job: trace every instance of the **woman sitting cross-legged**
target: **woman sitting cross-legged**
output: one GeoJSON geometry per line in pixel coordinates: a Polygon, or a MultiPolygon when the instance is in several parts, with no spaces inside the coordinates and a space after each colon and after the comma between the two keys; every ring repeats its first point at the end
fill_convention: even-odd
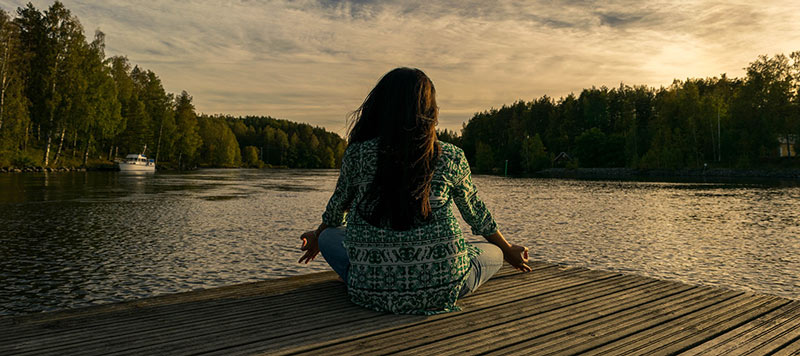
{"type": "Polygon", "coordinates": [[[433,83],[421,70],[407,68],[397,68],[384,75],[353,116],[353,121],[336,188],[328,203],[319,228],[302,234],[304,254],[299,262],[309,263],[321,251],[326,260],[345,282],[352,302],[374,310],[405,314],[434,314],[458,310],[456,300],[474,291],[500,269],[504,259],[518,270],[529,272],[527,248],[508,243],[498,229],[492,216],[477,194],[466,158],[460,148],[437,140],[435,128],[438,114],[433,83]],[[488,242],[466,243],[451,207],[454,203],[474,234],[483,235],[488,242]]]}

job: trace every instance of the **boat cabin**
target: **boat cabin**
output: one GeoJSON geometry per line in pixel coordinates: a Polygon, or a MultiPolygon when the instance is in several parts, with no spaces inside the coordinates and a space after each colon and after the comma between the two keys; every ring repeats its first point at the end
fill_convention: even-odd
{"type": "Polygon", "coordinates": [[[130,164],[146,165],[149,163],[153,163],[153,160],[148,160],[147,157],[140,154],[128,154],[125,159],[125,163],[130,164]]]}

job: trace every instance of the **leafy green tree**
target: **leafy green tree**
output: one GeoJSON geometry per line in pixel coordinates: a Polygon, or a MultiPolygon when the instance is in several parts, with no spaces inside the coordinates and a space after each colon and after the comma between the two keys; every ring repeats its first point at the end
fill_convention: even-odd
{"type": "Polygon", "coordinates": [[[175,113],[172,109],[173,97],[165,92],[160,79],[154,72],[148,70],[145,74],[141,76],[140,91],[139,97],[144,104],[146,113],[150,120],[152,131],[150,137],[155,138],[155,157],[155,161],[158,162],[163,147],[169,148],[174,146],[175,142],[174,138],[177,131],[175,119],[175,113]]]}
{"type": "Polygon", "coordinates": [[[84,53],[86,43],[82,27],[76,18],[64,6],[61,2],[57,1],[43,13],[47,31],[46,52],[40,54],[49,56],[49,76],[46,80],[49,90],[45,104],[48,111],[48,120],[42,123],[45,128],[45,145],[43,161],[44,166],[49,165],[49,157],[54,134],[59,133],[60,147],[63,142],[66,128],[66,122],[72,115],[72,98],[80,98],[87,84],[84,78],[79,73],[80,56],[84,53]]]}
{"type": "Polygon", "coordinates": [[[580,161],[582,166],[587,167],[599,167],[603,164],[602,159],[604,154],[603,149],[606,143],[606,135],[598,128],[594,127],[584,132],[575,139],[575,154],[580,161]]]}
{"type": "Polygon", "coordinates": [[[276,162],[269,158],[277,153],[276,132],[274,128],[267,126],[262,130],[262,134],[261,145],[263,154],[262,160],[267,163],[276,162]]]}
{"type": "Polygon", "coordinates": [[[82,27],[78,21],[58,0],[42,13],[30,4],[18,10],[21,42],[28,58],[30,76],[27,81],[26,93],[29,98],[31,118],[37,126],[37,136],[44,140],[44,154],[42,160],[44,165],[50,165],[50,153],[55,135],[62,143],[66,128],[66,122],[72,111],[72,100],[81,96],[85,81],[78,73],[79,65],[86,43],[82,27]]]}
{"type": "Polygon", "coordinates": [[[126,75],[121,78],[121,85],[127,87],[125,90],[130,90],[130,95],[125,98],[125,100],[120,100],[122,105],[122,115],[125,116],[126,126],[119,138],[120,147],[127,152],[141,152],[145,146],[154,149],[154,144],[153,134],[154,130],[151,116],[144,99],[147,80],[147,73],[137,66],[134,66],[126,75]]]}
{"type": "Polygon", "coordinates": [[[550,161],[543,143],[538,133],[531,138],[529,135],[523,142],[521,155],[522,159],[523,169],[527,172],[535,172],[548,167],[550,161]]]}
{"type": "Polygon", "coordinates": [[[494,156],[492,149],[489,145],[479,141],[476,146],[476,164],[479,171],[484,172],[489,172],[495,167],[494,156]]]}
{"type": "Polygon", "coordinates": [[[278,164],[282,165],[286,164],[286,159],[289,150],[290,144],[288,136],[284,131],[279,128],[275,130],[275,145],[278,151],[279,155],[278,164]]]}
{"type": "Polygon", "coordinates": [[[336,160],[335,155],[331,147],[326,146],[321,152],[320,158],[321,168],[336,168],[336,160]]]}
{"type": "Polygon", "coordinates": [[[176,147],[178,155],[178,165],[181,169],[186,166],[186,163],[193,164],[195,160],[198,148],[202,145],[202,139],[198,132],[198,124],[194,106],[192,103],[192,98],[185,90],[176,98],[175,109],[175,113],[177,133],[177,138],[176,147]]]}
{"type": "Polygon", "coordinates": [[[23,46],[20,42],[20,30],[18,24],[12,21],[8,14],[0,9],[0,157],[11,157],[14,151],[24,146],[24,137],[27,132],[30,120],[27,109],[28,101],[24,91],[23,75],[25,75],[23,62],[24,58],[23,46]]]}
{"type": "Polygon", "coordinates": [[[344,141],[342,140],[338,140],[333,151],[334,155],[334,159],[336,163],[335,167],[340,169],[342,158],[346,149],[346,146],[344,141]]]}
{"type": "Polygon", "coordinates": [[[132,139],[128,136],[133,130],[128,128],[128,126],[140,126],[133,123],[138,120],[134,117],[142,114],[142,109],[139,105],[134,86],[133,80],[130,75],[131,70],[131,66],[127,58],[123,56],[116,56],[109,59],[111,76],[114,80],[117,94],[117,100],[120,105],[120,119],[116,126],[113,130],[115,134],[107,137],[103,140],[109,151],[108,158],[111,159],[112,153],[115,146],[122,146],[122,152],[139,152],[145,143],[140,140],[132,139]]]}
{"type": "Polygon", "coordinates": [[[248,167],[258,167],[263,163],[259,158],[259,151],[256,147],[252,146],[246,146],[243,152],[242,157],[243,164],[248,167]]]}
{"type": "Polygon", "coordinates": [[[217,167],[235,167],[241,165],[241,153],[238,142],[235,136],[228,125],[221,118],[207,117],[202,116],[198,118],[199,130],[199,134],[202,140],[202,145],[199,149],[200,153],[200,164],[217,167]]]}
{"type": "Polygon", "coordinates": [[[439,140],[453,144],[457,146],[460,146],[460,138],[455,131],[447,130],[449,129],[445,129],[443,130],[437,130],[437,136],[439,140]]]}
{"type": "Polygon", "coordinates": [[[95,36],[95,40],[90,44],[83,67],[88,84],[84,95],[85,100],[81,101],[83,110],[80,114],[81,120],[76,120],[75,135],[75,142],[73,146],[73,157],[77,149],[77,141],[79,134],[83,142],[83,166],[87,164],[90,149],[98,140],[103,141],[111,139],[120,133],[122,120],[120,103],[118,99],[115,82],[111,72],[111,68],[104,63],[104,34],[98,31],[95,36]]]}
{"type": "Polygon", "coordinates": [[[306,168],[301,165],[300,158],[300,152],[303,148],[302,142],[300,140],[299,135],[295,132],[290,136],[289,141],[289,145],[288,149],[287,160],[288,164],[295,167],[306,168]]]}
{"type": "MultiPolygon", "coordinates": [[[[14,20],[20,32],[20,43],[26,59],[23,64],[25,68],[21,70],[26,74],[24,91],[27,99],[32,128],[31,133],[37,141],[41,138],[41,131],[42,123],[48,119],[47,101],[50,93],[49,86],[47,82],[50,78],[51,66],[51,61],[48,55],[49,40],[47,28],[43,14],[29,2],[26,7],[17,9],[18,17],[14,20]]],[[[24,145],[27,146],[27,139],[24,145]]]]}

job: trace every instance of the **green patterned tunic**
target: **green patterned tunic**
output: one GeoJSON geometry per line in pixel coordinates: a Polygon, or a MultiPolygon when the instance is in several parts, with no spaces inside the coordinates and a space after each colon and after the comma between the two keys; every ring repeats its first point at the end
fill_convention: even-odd
{"type": "Polygon", "coordinates": [[[468,163],[461,148],[440,141],[441,152],[437,160],[432,181],[430,198],[432,217],[428,222],[406,231],[395,231],[372,226],[356,213],[349,214],[364,195],[373,179],[377,165],[378,141],[375,139],[350,145],[345,152],[337,185],[323,215],[323,222],[333,228],[347,223],[344,244],[351,263],[348,275],[348,293],[354,303],[374,310],[405,314],[434,314],[458,310],[455,304],[470,266],[470,259],[481,251],[465,242],[458,222],[453,214],[451,201],[455,203],[466,222],[471,226],[474,235],[488,235],[497,231],[496,223],[482,201],[478,197],[472,181],[468,163]]]}

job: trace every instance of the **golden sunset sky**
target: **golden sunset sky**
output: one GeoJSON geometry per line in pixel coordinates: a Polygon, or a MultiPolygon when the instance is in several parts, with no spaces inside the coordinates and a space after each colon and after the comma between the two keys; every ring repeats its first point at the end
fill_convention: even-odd
{"type": "MultiPolygon", "coordinates": [[[[344,135],[347,113],[355,109],[382,74],[397,66],[421,68],[434,80],[441,109],[440,128],[457,129],[476,112],[545,95],[557,98],[591,86],[645,85],[658,87],[668,85],[676,78],[744,75],[743,68],[762,54],[772,55],[800,50],[800,1],[458,1],[252,1],[194,0],[172,1],[62,1],[80,20],[90,38],[97,28],[106,33],[106,55],[126,55],[132,63],[157,72],[169,92],[189,91],[199,112],[210,114],[265,115],[321,126],[344,135]]],[[[0,7],[13,14],[28,1],[0,0],[0,7]]],[[[53,1],[31,1],[38,9],[46,9],[53,1]]]]}

